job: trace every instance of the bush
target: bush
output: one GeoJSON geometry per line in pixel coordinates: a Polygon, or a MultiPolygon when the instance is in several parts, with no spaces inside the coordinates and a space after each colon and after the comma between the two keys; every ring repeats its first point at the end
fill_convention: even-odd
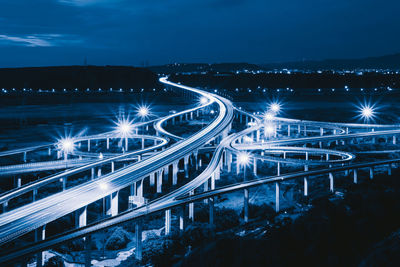
{"type": "Polygon", "coordinates": [[[62,257],[60,256],[54,256],[50,258],[45,262],[44,267],[64,267],[64,261],[62,257]]]}
{"type": "Polygon", "coordinates": [[[186,228],[183,234],[182,238],[184,245],[188,246],[189,245],[193,246],[197,246],[205,243],[215,238],[215,228],[207,223],[193,223],[186,228]]]}
{"type": "Polygon", "coordinates": [[[240,222],[238,214],[232,209],[225,208],[215,209],[214,222],[217,231],[221,231],[229,229],[239,225],[240,222]]]}
{"type": "Polygon", "coordinates": [[[128,243],[130,240],[126,231],[121,227],[117,227],[109,238],[107,239],[106,244],[106,249],[111,250],[116,250],[120,249],[125,248],[128,243]]]}

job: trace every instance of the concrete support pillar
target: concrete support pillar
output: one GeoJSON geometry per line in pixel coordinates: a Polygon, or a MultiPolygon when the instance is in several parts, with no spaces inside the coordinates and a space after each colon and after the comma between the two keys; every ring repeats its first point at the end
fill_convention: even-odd
{"type": "Polygon", "coordinates": [[[87,148],[88,146],[88,153],[90,150],[90,142],[91,144],[90,139],[88,139],[88,143],[87,148]]]}
{"type": "Polygon", "coordinates": [[[150,186],[154,186],[155,182],[155,173],[154,172],[150,174],[149,182],[150,186]]]}
{"type": "MultiPolygon", "coordinates": [[[[45,239],[45,230],[46,226],[42,226],[36,229],[35,230],[35,242],[37,242],[41,241],[45,239]]],[[[38,267],[42,267],[44,263],[43,254],[43,252],[41,251],[36,254],[36,266],[38,267]]]]}
{"type": "Polygon", "coordinates": [[[253,173],[256,177],[257,175],[257,159],[258,158],[254,157],[253,168],[253,173]]]}
{"type": "Polygon", "coordinates": [[[3,211],[2,212],[4,213],[8,211],[8,201],[4,202],[3,201],[2,207],[3,211]]]}
{"type": "Polygon", "coordinates": [[[48,156],[51,156],[51,147],[49,147],[48,150],[48,156]]]}
{"type": "Polygon", "coordinates": [[[358,171],[359,170],[355,169],[353,171],[353,180],[354,184],[357,184],[358,180],[358,171]]]}
{"type": "Polygon", "coordinates": [[[75,211],[75,226],[76,228],[80,228],[86,226],[87,224],[87,206],[84,207],[79,209],[75,211]]]}
{"type": "Polygon", "coordinates": [[[396,136],[393,136],[392,142],[394,146],[395,144],[396,146],[396,136]]]}
{"type": "Polygon", "coordinates": [[[308,177],[304,177],[304,196],[306,196],[307,198],[308,194],[308,177]]]}
{"type": "Polygon", "coordinates": [[[168,183],[169,177],[169,166],[165,166],[167,167],[164,167],[164,172],[163,173],[165,181],[167,181],[168,183]]]}
{"type": "Polygon", "coordinates": [[[349,133],[349,128],[347,126],[345,130],[347,136],[349,133]]]}
{"type": "Polygon", "coordinates": [[[277,176],[280,176],[281,172],[281,169],[280,171],[281,167],[281,163],[279,162],[277,162],[277,176]]]}
{"type": "Polygon", "coordinates": [[[330,192],[334,192],[334,182],[333,173],[330,172],[328,175],[329,175],[330,187],[330,192]]]}
{"type": "Polygon", "coordinates": [[[309,153],[307,151],[305,154],[305,160],[309,160],[309,153]]]}
{"type": "Polygon", "coordinates": [[[18,188],[21,187],[22,183],[21,177],[18,177],[17,180],[17,186],[18,188]]]}
{"type": "Polygon", "coordinates": [[[298,128],[298,133],[300,136],[301,132],[301,125],[299,123],[298,128]]]}
{"type": "Polygon", "coordinates": [[[214,224],[214,197],[210,197],[212,198],[209,198],[209,224],[212,225],[214,224]]]}
{"type": "Polygon", "coordinates": [[[260,138],[260,130],[257,130],[256,133],[256,142],[259,142],[260,138]]]}
{"type": "MultiPolygon", "coordinates": [[[[209,180],[206,180],[203,184],[203,192],[207,192],[208,190],[208,186],[209,180]]],[[[208,204],[206,203],[208,203],[208,199],[204,199],[204,203],[208,204]]]]}
{"type": "Polygon", "coordinates": [[[373,179],[374,174],[373,171],[373,167],[369,167],[369,175],[370,179],[373,179]]]}
{"type": "Polygon", "coordinates": [[[109,139],[107,136],[106,141],[106,149],[109,150],[109,139]]]}
{"type": "Polygon", "coordinates": [[[110,208],[108,213],[106,214],[111,214],[109,215],[114,216],[118,215],[118,207],[119,191],[115,192],[110,195],[110,208]]]}
{"type": "Polygon", "coordinates": [[[184,166],[185,178],[189,178],[189,156],[185,156],[184,159],[184,166]]]}
{"type": "Polygon", "coordinates": [[[169,235],[171,230],[171,209],[167,209],[166,211],[165,209],[165,235],[169,235]]]}
{"type": "Polygon", "coordinates": [[[141,138],[141,149],[144,149],[145,147],[145,142],[144,138],[141,138]]]}
{"type": "Polygon", "coordinates": [[[387,169],[389,177],[391,174],[392,176],[392,164],[388,164],[388,169],[387,169]]]}
{"type": "Polygon", "coordinates": [[[114,167],[115,163],[114,165],[114,161],[112,161],[111,164],[111,173],[113,173],[115,168],[114,167]]]}
{"type": "Polygon", "coordinates": [[[65,177],[61,178],[62,185],[63,191],[66,189],[67,179],[66,175],[65,177]]]}
{"type": "Polygon", "coordinates": [[[320,127],[320,136],[323,136],[324,135],[324,131],[323,127],[320,127]]]}
{"type": "Polygon", "coordinates": [[[304,136],[307,136],[307,129],[305,124],[304,127],[304,136]]]}
{"type": "Polygon", "coordinates": [[[23,155],[23,161],[26,162],[27,160],[27,152],[24,152],[23,155]]]}
{"type": "Polygon", "coordinates": [[[288,133],[288,137],[290,137],[291,131],[291,126],[289,125],[287,125],[288,133]]]}
{"type": "Polygon", "coordinates": [[[143,178],[142,180],[137,182],[136,184],[135,182],[136,186],[136,195],[140,197],[143,197],[143,178]]]}
{"type": "Polygon", "coordinates": [[[93,168],[91,168],[91,179],[94,179],[95,177],[95,169],[93,168]]]}
{"type": "Polygon", "coordinates": [[[276,192],[275,197],[275,211],[278,213],[280,210],[280,205],[279,203],[280,199],[279,201],[280,195],[280,186],[278,182],[276,182],[275,185],[276,192]]]}
{"type": "Polygon", "coordinates": [[[84,240],[85,258],[85,267],[89,267],[92,266],[91,263],[91,236],[90,234],[86,236],[85,236],[84,240]]]}
{"type": "Polygon", "coordinates": [[[37,189],[34,189],[32,190],[33,194],[32,200],[33,202],[36,201],[37,197],[37,189]]]}
{"type": "Polygon", "coordinates": [[[162,175],[162,171],[163,170],[157,172],[157,193],[162,193],[162,180],[163,182],[162,175]]]}
{"type": "Polygon", "coordinates": [[[244,189],[244,211],[243,209],[244,213],[244,222],[247,223],[248,221],[249,202],[249,191],[248,189],[244,189]]]}
{"type": "Polygon", "coordinates": [[[102,171],[100,166],[98,169],[97,177],[101,177],[102,175],[102,171]]]}
{"type": "Polygon", "coordinates": [[[227,150],[227,169],[228,173],[230,173],[232,168],[232,154],[231,152],[227,150]]]}
{"type": "Polygon", "coordinates": [[[142,259],[142,222],[139,218],[136,223],[135,228],[136,246],[135,255],[136,260],[141,261],[142,259]]]}
{"type": "MultiPolygon", "coordinates": [[[[189,204],[189,219],[192,221],[194,221],[194,203],[192,202],[190,203],[189,204]]],[[[194,195],[194,191],[192,189],[189,193],[190,196],[194,195]]]]}
{"type": "Polygon", "coordinates": [[[173,171],[172,184],[175,185],[177,184],[178,176],[178,162],[174,162],[173,165],[173,171]]]}
{"type": "Polygon", "coordinates": [[[181,207],[180,205],[179,213],[180,211],[179,218],[179,228],[182,232],[184,230],[186,225],[187,220],[186,213],[187,215],[186,205],[182,205],[181,207]]]}

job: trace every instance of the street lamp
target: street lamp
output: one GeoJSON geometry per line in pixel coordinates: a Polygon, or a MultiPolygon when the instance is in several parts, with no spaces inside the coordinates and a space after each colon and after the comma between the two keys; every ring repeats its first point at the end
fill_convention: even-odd
{"type": "Polygon", "coordinates": [[[64,154],[64,160],[67,161],[68,155],[68,153],[70,153],[74,151],[75,146],[74,141],[72,138],[68,137],[64,138],[63,138],[58,141],[58,145],[57,145],[59,150],[61,150],[64,154]]]}
{"type": "Polygon", "coordinates": [[[150,112],[149,108],[145,106],[142,106],[138,108],[138,116],[141,116],[139,117],[144,118],[148,116],[150,112]]]}
{"type": "Polygon", "coordinates": [[[239,164],[239,166],[243,166],[244,169],[243,174],[243,179],[245,182],[246,178],[246,168],[250,161],[250,154],[246,152],[240,152],[238,155],[237,160],[239,164]]]}
{"type": "Polygon", "coordinates": [[[133,127],[132,122],[127,119],[120,119],[116,124],[116,130],[121,137],[125,139],[125,151],[128,151],[128,137],[132,136],[133,127]]]}
{"type": "Polygon", "coordinates": [[[267,121],[272,121],[274,118],[274,114],[271,112],[266,112],[264,115],[264,119],[267,121]]]}
{"type": "Polygon", "coordinates": [[[279,103],[275,102],[271,104],[270,105],[271,112],[272,111],[275,113],[279,113],[280,109],[281,109],[281,105],[279,103]]]}

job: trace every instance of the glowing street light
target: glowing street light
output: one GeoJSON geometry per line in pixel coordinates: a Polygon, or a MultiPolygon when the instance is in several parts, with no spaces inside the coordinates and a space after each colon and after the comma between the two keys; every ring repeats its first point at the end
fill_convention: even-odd
{"type": "Polygon", "coordinates": [[[372,117],[373,117],[374,113],[374,111],[371,107],[367,106],[366,106],[364,107],[363,107],[361,111],[362,113],[362,117],[368,120],[369,119],[372,117]]]}
{"type": "Polygon", "coordinates": [[[200,98],[200,104],[203,105],[207,104],[208,103],[208,99],[207,98],[203,96],[203,97],[200,98]]]}
{"type": "Polygon", "coordinates": [[[138,115],[142,118],[144,118],[148,116],[150,112],[149,108],[145,106],[140,106],[142,107],[139,107],[138,111],[138,115]]]}
{"type": "Polygon", "coordinates": [[[274,118],[274,114],[270,112],[268,112],[264,114],[264,119],[267,121],[272,121],[274,118]]]}
{"type": "Polygon", "coordinates": [[[74,141],[72,138],[68,137],[64,138],[63,138],[58,141],[58,149],[64,152],[64,159],[67,160],[68,154],[69,153],[73,152],[75,147],[74,141]]]}
{"type": "Polygon", "coordinates": [[[119,135],[123,138],[125,139],[125,151],[128,151],[128,138],[132,136],[133,128],[132,122],[127,119],[120,119],[116,124],[116,130],[119,135]]]}
{"type": "Polygon", "coordinates": [[[267,124],[266,126],[265,124],[264,130],[265,134],[269,137],[270,137],[275,134],[275,126],[272,124],[267,124]]]}
{"type": "Polygon", "coordinates": [[[250,160],[250,155],[248,154],[250,153],[242,152],[238,154],[238,159],[237,159],[239,163],[239,165],[243,166],[247,166],[248,165],[250,160]]]}
{"type": "Polygon", "coordinates": [[[277,114],[281,109],[281,105],[278,103],[277,102],[270,104],[270,105],[269,107],[271,111],[277,114]]]}

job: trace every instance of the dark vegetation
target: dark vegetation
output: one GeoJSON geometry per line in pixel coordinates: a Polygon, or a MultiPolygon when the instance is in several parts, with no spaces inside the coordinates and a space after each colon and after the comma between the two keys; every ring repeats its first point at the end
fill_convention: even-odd
{"type": "Polygon", "coordinates": [[[389,266],[400,266],[400,242],[398,238],[400,225],[400,219],[398,215],[400,211],[400,174],[397,170],[393,176],[380,175],[373,180],[351,187],[343,200],[333,199],[327,196],[312,200],[312,207],[306,214],[293,221],[288,218],[277,223],[270,227],[265,225],[261,220],[258,225],[266,230],[266,235],[238,237],[231,235],[220,235],[213,241],[201,246],[179,263],[183,266],[290,266],[298,265],[317,266],[389,266]]]}

